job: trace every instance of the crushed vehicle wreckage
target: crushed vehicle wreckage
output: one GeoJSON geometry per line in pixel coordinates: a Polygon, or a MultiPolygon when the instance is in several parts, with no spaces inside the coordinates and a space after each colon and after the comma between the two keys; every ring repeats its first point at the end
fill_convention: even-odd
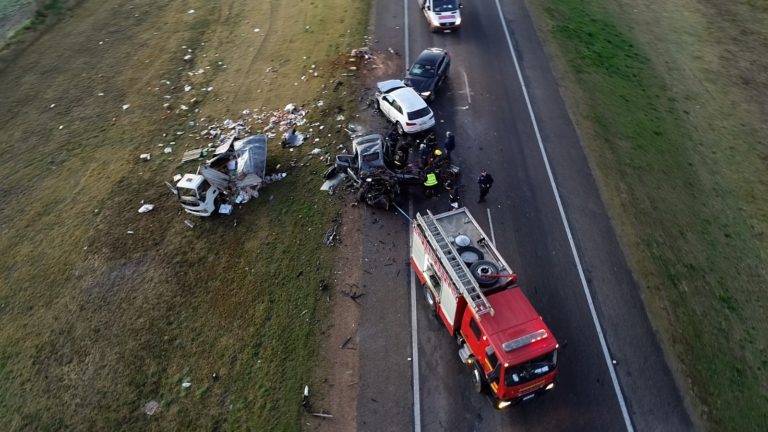
{"type": "MultiPolygon", "coordinates": [[[[352,144],[352,154],[341,154],[336,156],[335,165],[327,171],[325,177],[327,181],[323,186],[322,190],[329,190],[329,184],[337,184],[345,178],[349,178],[351,184],[356,191],[358,200],[371,206],[388,210],[401,191],[400,185],[418,185],[424,182],[425,170],[416,162],[409,162],[410,148],[409,143],[401,143],[396,139],[384,138],[379,134],[371,134],[353,139],[352,144]]],[[[460,169],[448,162],[441,170],[440,179],[449,177],[454,180],[460,169]]]]}
{"type": "Polygon", "coordinates": [[[185,174],[172,189],[185,211],[196,216],[209,216],[216,211],[223,214],[231,214],[232,205],[246,202],[252,198],[257,198],[259,189],[266,181],[265,175],[267,155],[267,136],[259,134],[238,139],[233,135],[224,139],[222,144],[215,148],[213,157],[201,165],[195,174],[185,174]]]}

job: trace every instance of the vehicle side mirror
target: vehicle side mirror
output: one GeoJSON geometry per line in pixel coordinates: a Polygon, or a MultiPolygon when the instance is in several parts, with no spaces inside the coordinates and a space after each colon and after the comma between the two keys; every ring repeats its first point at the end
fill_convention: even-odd
{"type": "Polygon", "coordinates": [[[460,2],[459,4],[459,8],[463,8],[463,3],[460,2]]]}

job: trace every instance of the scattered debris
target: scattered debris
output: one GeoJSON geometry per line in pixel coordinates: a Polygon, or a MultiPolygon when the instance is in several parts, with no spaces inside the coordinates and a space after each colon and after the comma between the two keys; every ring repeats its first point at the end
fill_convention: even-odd
{"type": "Polygon", "coordinates": [[[282,138],[281,142],[282,148],[291,147],[297,147],[302,145],[305,139],[306,135],[302,133],[298,133],[295,126],[290,131],[285,133],[282,138]]]}
{"type": "Polygon", "coordinates": [[[345,340],[340,346],[339,348],[342,349],[344,349],[349,342],[351,341],[352,337],[353,336],[350,336],[345,339],[345,340]]]}
{"type": "Polygon", "coordinates": [[[188,388],[191,387],[192,383],[187,380],[186,380],[180,385],[184,388],[188,388]]]}
{"type": "Polygon", "coordinates": [[[146,213],[151,211],[154,209],[154,205],[152,204],[145,204],[141,206],[138,211],[140,213],[146,213]]]}
{"type": "Polygon", "coordinates": [[[144,153],[140,155],[140,159],[147,161],[149,161],[151,158],[151,154],[149,153],[144,153]]]}
{"type": "Polygon", "coordinates": [[[308,154],[313,155],[318,155],[322,153],[323,152],[322,149],[318,148],[315,148],[308,154]]]}
{"type": "Polygon", "coordinates": [[[123,107],[122,108],[123,110],[127,110],[130,106],[130,104],[125,104],[121,106],[123,107]]]}
{"type": "Polygon", "coordinates": [[[165,147],[164,150],[163,150],[165,154],[168,154],[172,152],[172,147],[165,147]]]}
{"type": "Polygon", "coordinates": [[[302,399],[302,406],[306,407],[308,405],[309,401],[309,389],[308,385],[305,385],[303,392],[302,399]]]}
{"type": "Polygon", "coordinates": [[[184,222],[188,227],[193,228],[194,228],[194,224],[189,220],[185,220],[184,222]]]}
{"type": "Polygon", "coordinates": [[[312,416],[315,416],[325,418],[333,418],[333,415],[325,413],[320,412],[318,413],[311,413],[312,416]]]}
{"type": "Polygon", "coordinates": [[[155,400],[151,400],[145,404],[144,409],[145,414],[150,415],[150,416],[155,414],[158,410],[160,408],[160,404],[156,401],[155,400]]]}
{"type": "MultiPolygon", "coordinates": [[[[182,164],[193,160],[199,159],[207,155],[207,151],[201,147],[197,149],[189,150],[184,152],[182,156],[181,162],[182,164]]],[[[174,180],[177,181],[179,180],[174,180]]]]}
{"type": "Polygon", "coordinates": [[[327,231],[324,237],[323,241],[326,246],[331,247],[335,245],[335,241],[338,227],[338,222],[337,222],[327,231]]]}

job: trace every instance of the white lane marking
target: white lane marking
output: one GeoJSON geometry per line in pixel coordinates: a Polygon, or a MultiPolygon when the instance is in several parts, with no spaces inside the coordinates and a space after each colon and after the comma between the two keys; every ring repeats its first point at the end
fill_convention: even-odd
{"type": "Polygon", "coordinates": [[[495,236],[490,209],[491,208],[487,208],[487,214],[490,227],[491,237],[492,242],[495,248],[496,245],[495,238],[495,236]]]}
{"type": "Polygon", "coordinates": [[[404,12],[404,35],[405,47],[404,51],[405,55],[405,64],[406,72],[410,64],[409,43],[409,35],[408,16],[409,18],[408,11],[408,0],[403,0],[404,12]]]}
{"type": "Polygon", "coordinates": [[[469,86],[468,82],[468,78],[466,72],[462,70],[465,86],[467,98],[468,100],[468,105],[471,105],[471,95],[469,86]]]}
{"type": "MultiPolygon", "coordinates": [[[[411,311],[411,331],[412,353],[412,381],[414,432],[421,432],[420,393],[420,389],[418,343],[417,320],[415,274],[411,267],[410,274],[410,285],[411,291],[410,295],[411,311]]],[[[408,0],[403,0],[404,12],[404,42],[405,63],[406,71],[410,64],[408,20],[408,0]]],[[[409,215],[413,213],[413,202],[409,198],[409,215]]],[[[410,247],[413,240],[409,225],[409,256],[410,254],[410,247]]]]}
{"type": "MultiPolygon", "coordinates": [[[[411,267],[410,272],[410,285],[411,291],[410,295],[411,309],[411,332],[412,352],[413,402],[414,432],[421,432],[420,397],[419,361],[418,346],[417,318],[416,299],[416,293],[415,272],[411,267]]],[[[409,228],[409,252],[413,241],[412,232],[409,228]]],[[[413,203],[409,199],[409,215],[413,213],[413,203]]]]}
{"type": "Polygon", "coordinates": [[[560,215],[577,268],[583,290],[587,299],[594,326],[596,330],[604,357],[622,413],[627,431],[634,432],[629,414],[626,405],[608,349],[607,345],[584,273],[568,221],[566,217],[558,189],[554,179],[552,171],[539,129],[526,86],[504,17],[498,0],[495,0],[501,23],[506,36],[507,44],[512,57],[530,117],[546,169],[553,193],[555,197],[560,215]]]}

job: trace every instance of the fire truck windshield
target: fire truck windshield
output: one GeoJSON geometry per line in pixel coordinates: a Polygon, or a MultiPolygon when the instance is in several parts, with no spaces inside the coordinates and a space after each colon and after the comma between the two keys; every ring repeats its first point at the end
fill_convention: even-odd
{"type": "Polygon", "coordinates": [[[556,368],[557,356],[557,351],[553,351],[525,363],[506,367],[504,377],[504,384],[508,387],[516,386],[530,381],[540,377],[552,371],[556,368]]]}

